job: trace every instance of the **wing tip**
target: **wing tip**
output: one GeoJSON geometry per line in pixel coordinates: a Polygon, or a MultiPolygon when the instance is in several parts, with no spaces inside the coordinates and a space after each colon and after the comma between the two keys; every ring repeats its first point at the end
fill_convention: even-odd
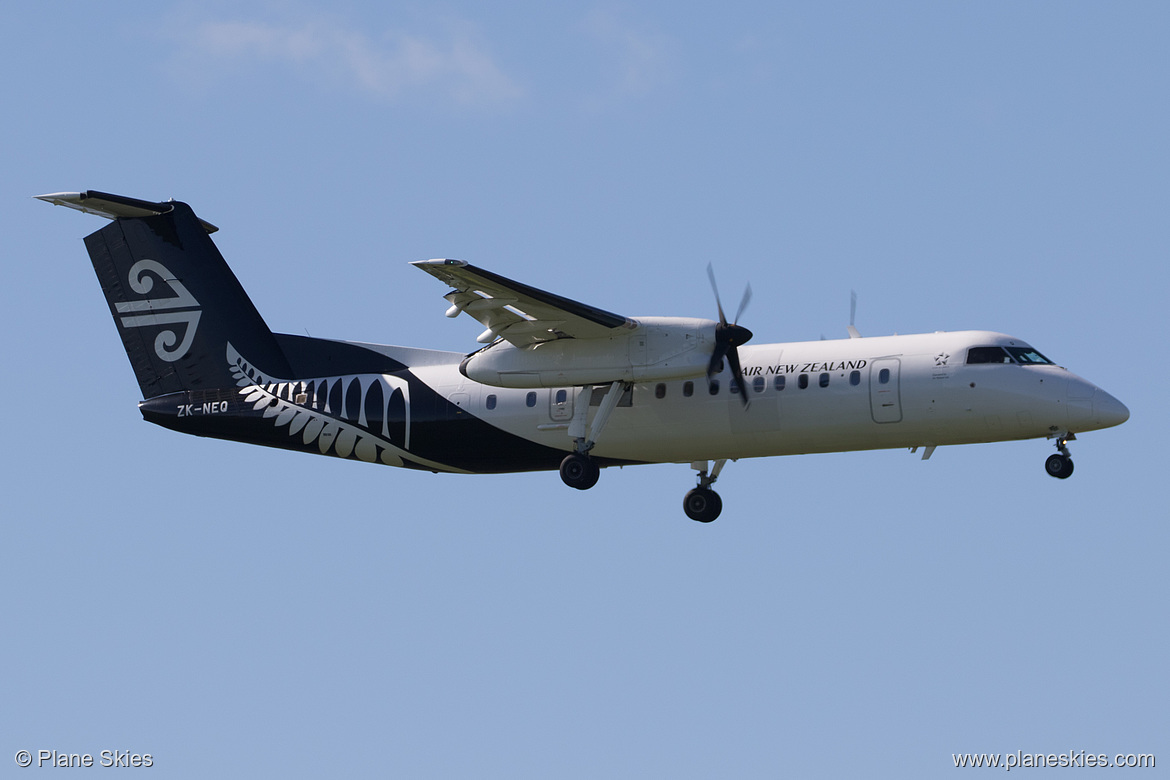
{"type": "Polygon", "coordinates": [[[465,267],[469,264],[463,260],[439,258],[435,259],[412,261],[411,264],[427,270],[431,267],[452,266],[461,267],[465,267]]]}

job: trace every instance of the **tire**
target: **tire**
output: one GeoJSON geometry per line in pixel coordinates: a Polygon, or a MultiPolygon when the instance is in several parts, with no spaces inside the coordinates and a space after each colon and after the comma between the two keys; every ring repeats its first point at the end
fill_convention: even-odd
{"type": "Polygon", "coordinates": [[[559,471],[563,482],[568,486],[580,490],[587,490],[594,486],[599,479],[600,469],[588,456],[577,453],[571,453],[562,460],[559,471]]]}
{"type": "Polygon", "coordinates": [[[1066,479],[1073,473],[1074,467],[1071,459],[1061,454],[1054,454],[1047,459],[1045,463],[1045,469],[1049,475],[1061,479],[1066,479]]]}
{"type": "Polygon", "coordinates": [[[722,508],[722,501],[717,493],[707,488],[694,488],[684,496],[684,511],[690,519],[703,523],[709,523],[713,521],[720,515],[722,508]]]}

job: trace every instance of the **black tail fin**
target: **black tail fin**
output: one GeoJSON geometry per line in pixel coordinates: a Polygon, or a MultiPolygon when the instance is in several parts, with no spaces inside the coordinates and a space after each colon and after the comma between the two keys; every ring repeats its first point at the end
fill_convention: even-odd
{"type": "Polygon", "coordinates": [[[200,220],[189,206],[180,202],[154,203],[91,191],[40,197],[46,200],[115,219],[112,223],[86,237],[85,243],[145,399],[180,391],[236,386],[227,358],[229,341],[236,349],[280,376],[291,376],[286,357],[208,234],[216,228],[200,220]]]}

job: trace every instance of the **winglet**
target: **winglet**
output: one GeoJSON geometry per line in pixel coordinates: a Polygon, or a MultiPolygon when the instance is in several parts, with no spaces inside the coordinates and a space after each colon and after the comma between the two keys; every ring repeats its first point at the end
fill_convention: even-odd
{"type": "MultiPolygon", "coordinates": [[[[173,202],[158,203],[91,190],[84,192],[67,192],[53,193],[34,197],[43,201],[111,219],[145,217],[169,213],[173,208],[173,202]]],[[[200,219],[203,228],[210,234],[219,230],[215,225],[200,219]]]]}

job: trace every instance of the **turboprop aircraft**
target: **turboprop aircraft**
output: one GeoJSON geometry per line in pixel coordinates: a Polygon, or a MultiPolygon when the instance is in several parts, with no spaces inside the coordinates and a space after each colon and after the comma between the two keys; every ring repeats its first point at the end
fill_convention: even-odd
{"type": "Polygon", "coordinates": [[[449,286],[447,317],[468,315],[483,324],[479,348],[469,354],[272,333],[208,236],[217,230],[181,201],[152,202],[94,191],[37,196],[42,200],[114,220],[84,240],[144,397],[138,407],[146,420],[181,432],[436,472],[498,473],[557,469],[566,485],[584,490],[596,484],[602,467],[655,463],[689,463],[699,482],[684,498],[685,514],[708,523],[720,515],[722,500],[711,488],[727,462],[750,457],[895,448],[922,449],[925,460],[938,446],[1046,438],[1058,449],[1045,463],[1048,474],[1064,479],[1074,470],[1067,445],[1079,433],[1122,424],[1130,414],[1118,399],[1054,363],[1021,339],[987,330],[863,338],[851,324],[848,339],[750,345],[751,331],[738,323],[751,289],[729,323],[715,290],[718,318],[628,317],[546,292],[456,259],[415,261],[414,265],[449,286]]]}

